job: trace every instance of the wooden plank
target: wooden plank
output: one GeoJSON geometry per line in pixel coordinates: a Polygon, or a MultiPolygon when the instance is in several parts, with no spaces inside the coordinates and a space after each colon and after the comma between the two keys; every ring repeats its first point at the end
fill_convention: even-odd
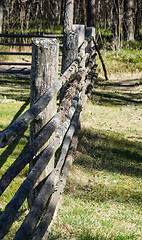
{"type": "Polygon", "coordinates": [[[24,55],[31,56],[32,54],[33,53],[21,52],[0,52],[0,55],[24,55]]]}
{"type": "MultiPolygon", "coordinates": [[[[32,43],[2,43],[1,41],[0,45],[5,46],[32,46],[32,43]]],[[[63,44],[59,44],[59,45],[62,49],[63,45],[63,44]]]]}
{"type": "Polygon", "coordinates": [[[31,66],[31,63],[19,63],[5,62],[0,62],[0,65],[12,66],[11,65],[15,66],[19,65],[20,66],[31,66]]]}
{"type": "MultiPolygon", "coordinates": [[[[40,191],[37,197],[34,202],[32,207],[29,213],[26,217],[23,223],[17,232],[17,233],[14,239],[16,240],[25,239],[27,240],[31,238],[30,237],[38,222],[43,213],[43,211],[45,207],[50,196],[55,188],[60,176],[60,172],[59,170],[62,166],[61,164],[60,168],[54,169],[47,179],[40,191]]],[[[72,136],[75,130],[75,127],[78,121],[78,116],[75,116],[72,121],[70,127],[70,134],[67,136],[72,136]]],[[[57,142],[59,145],[58,141],[57,139],[57,142]]],[[[66,156],[65,154],[64,158],[66,156]]]]}
{"type": "Polygon", "coordinates": [[[0,45],[5,46],[32,46],[32,43],[28,43],[30,44],[26,43],[28,44],[24,43],[2,43],[1,41],[0,45]]]}
{"type": "Polygon", "coordinates": [[[34,37],[39,38],[37,37],[42,38],[40,37],[47,38],[62,38],[63,36],[63,34],[40,34],[42,35],[36,34],[0,34],[0,37],[4,37],[15,38],[33,38],[34,37]]]}
{"type": "MultiPolygon", "coordinates": [[[[71,120],[75,112],[79,98],[79,96],[76,96],[71,108],[70,109],[67,117],[65,121],[58,128],[55,133],[55,139],[43,152],[32,169],[27,178],[23,183],[13,198],[6,207],[4,212],[3,213],[0,217],[0,239],[2,239],[5,235],[9,227],[12,223],[13,222],[15,217],[18,212],[19,207],[20,208],[28,194],[30,190],[34,185],[44,169],[47,165],[51,158],[55,152],[61,145],[65,135],[70,125],[71,120]]],[[[22,238],[27,240],[29,238],[22,238]]],[[[14,166],[14,170],[15,172],[15,168],[14,166]]]]}
{"type": "MultiPolygon", "coordinates": [[[[59,201],[64,189],[66,181],[70,168],[72,165],[78,142],[78,135],[76,132],[72,139],[71,145],[69,149],[69,151],[67,155],[63,169],[61,173],[60,181],[59,181],[55,191],[53,193],[50,198],[48,205],[44,214],[34,234],[33,235],[32,240],[42,240],[40,239],[46,240],[48,237],[49,232],[56,213],[59,201]]],[[[77,125],[76,128],[78,127],[77,125]]]]}

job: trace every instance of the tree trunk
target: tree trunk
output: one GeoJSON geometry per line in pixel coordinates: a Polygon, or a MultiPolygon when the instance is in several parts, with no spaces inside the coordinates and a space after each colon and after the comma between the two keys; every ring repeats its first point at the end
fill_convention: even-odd
{"type": "Polygon", "coordinates": [[[95,6],[96,0],[88,0],[88,4],[87,15],[87,26],[90,27],[95,27],[95,6]]]}
{"type": "Polygon", "coordinates": [[[134,0],[125,0],[124,3],[124,34],[125,40],[130,41],[134,41],[134,11],[135,9],[134,4],[134,0]]]}
{"type": "Polygon", "coordinates": [[[142,12],[142,1],[141,0],[137,0],[136,14],[135,23],[135,38],[139,38],[140,32],[139,32],[141,28],[141,24],[142,12]]]}
{"type": "Polygon", "coordinates": [[[119,0],[119,7],[118,5],[119,9],[119,47],[122,47],[123,33],[123,21],[124,7],[124,0],[119,0]]]}
{"type": "Polygon", "coordinates": [[[66,70],[75,59],[77,55],[78,51],[78,39],[77,32],[75,31],[73,31],[73,14],[74,0],[66,0],[65,3],[65,7],[64,24],[64,30],[63,47],[62,65],[62,74],[66,70]]]}
{"type": "Polygon", "coordinates": [[[3,19],[3,0],[0,0],[0,33],[2,33],[2,29],[3,19]]]}
{"type": "Polygon", "coordinates": [[[112,29],[113,35],[113,50],[115,50],[119,49],[119,13],[118,0],[114,0],[113,7],[113,31],[112,29]]]}

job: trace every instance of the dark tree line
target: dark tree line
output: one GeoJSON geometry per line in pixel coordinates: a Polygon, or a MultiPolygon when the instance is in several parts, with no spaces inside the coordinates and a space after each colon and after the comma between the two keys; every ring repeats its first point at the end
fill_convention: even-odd
{"type": "MultiPolygon", "coordinates": [[[[94,26],[98,32],[102,29],[110,29],[112,34],[113,44],[114,48],[116,49],[120,47],[123,40],[129,41],[133,41],[140,37],[140,33],[142,26],[142,0],[74,0],[74,23],[80,24],[84,24],[88,26],[94,26]]],[[[9,33],[13,32],[24,33],[32,32],[37,33],[45,33],[49,29],[59,26],[63,25],[65,0],[5,0],[0,0],[0,31],[1,29],[1,24],[4,33],[9,33]],[[3,25],[2,22],[2,15],[3,17],[3,25]]]]}

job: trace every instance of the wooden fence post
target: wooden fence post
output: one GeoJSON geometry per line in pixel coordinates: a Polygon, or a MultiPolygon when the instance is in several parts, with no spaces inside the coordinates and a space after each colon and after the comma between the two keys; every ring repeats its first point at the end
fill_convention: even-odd
{"type": "Polygon", "coordinates": [[[78,35],[77,31],[69,31],[71,32],[64,33],[63,42],[63,47],[62,64],[62,68],[61,72],[64,73],[64,72],[70,65],[75,59],[77,57],[78,51],[78,35]]]}
{"type": "MultiPolygon", "coordinates": [[[[32,55],[31,78],[31,105],[39,99],[47,90],[49,88],[57,81],[58,77],[58,65],[59,47],[59,43],[56,39],[38,38],[34,38],[32,41],[32,55]]],[[[35,139],[38,134],[38,133],[49,120],[55,115],[57,111],[56,100],[57,100],[55,96],[48,105],[37,117],[31,124],[30,127],[30,138],[31,142],[35,139]]],[[[43,174],[40,177],[36,185],[36,186],[53,170],[54,166],[54,158],[52,158],[45,170],[43,174]]],[[[31,207],[33,201],[36,194],[33,190],[31,192],[28,199],[29,207],[31,207]]],[[[50,138],[49,140],[40,150],[37,155],[48,145],[51,140],[50,138]]],[[[33,159],[30,164],[30,170],[35,163],[33,159]]]]}
{"type": "Polygon", "coordinates": [[[78,33],[78,49],[84,41],[85,39],[85,25],[77,24],[73,24],[72,27],[73,31],[77,31],[78,33]]]}
{"type": "MultiPolygon", "coordinates": [[[[95,28],[93,27],[86,27],[85,32],[85,37],[86,39],[92,37],[94,37],[94,41],[95,39],[95,28]]],[[[88,44],[88,48],[90,48],[92,43],[90,44],[88,44]]]]}

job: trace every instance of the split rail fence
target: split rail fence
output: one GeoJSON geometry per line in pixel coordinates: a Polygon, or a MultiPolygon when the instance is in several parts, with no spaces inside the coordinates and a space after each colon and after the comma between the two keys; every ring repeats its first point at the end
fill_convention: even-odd
{"type": "MultiPolygon", "coordinates": [[[[63,34],[47,34],[42,35],[36,34],[38,35],[32,34],[0,34],[0,38],[1,42],[0,41],[0,46],[7,46],[16,49],[16,51],[12,51],[11,49],[8,51],[0,51],[0,55],[4,55],[11,56],[13,55],[18,56],[18,55],[23,56],[32,56],[32,50],[31,52],[32,42],[28,39],[37,38],[49,38],[51,39],[56,38],[60,40],[60,42],[59,46],[61,50],[59,54],[61,57],[62,53],[61,54],[62,50],[63,43],[62,45],[63,34]],[[29,52],[21,51],[21,50],[22,47],[28,47],[29,52]],[[28,41],[28,43],[24,43],[24,41],[28,41]],[[10,38],[10,42],[9,40],[10,38]],[[19,51],[18,49],[19,47],[19,51]]],[[[9,66],[8,70],[4,67],[0,69],[0,73],[5,73],[16,74],[20,73],[21,74],[30,74],[30,68],[26,68],[27,66],[31,66],[31,63],[29,58],[28,62],[24,61],[20,62],[14,62],[10,61],[4,62],[0,62],[0,66],[9,66]],[[15,67],[19,66],[18,67],[18,68],[15,67]],[[20,65],[20,70],[19,68],[20,65]],[[22,67],[23,65],[23,69],[22,67]]]]}
{"type": "MultiPolygon", "coordinates": [[[[92,81],[97,78],[96,69],[97,65],[95,59],[96,55],[96,51],[93,37],[90,37],[82,43],[75,58],[60,77],[58,77],[58,64],[59,42],[55,39],[51,39],[37,38],[33,39],[31,78],[31,107],[13,123],[0,133],[0,148],[10,144],[31,124],[31,141],[28,148],[9,168],[4,174],[0,181],[0,194],[2,194],[12,181],[28,163],[30,166],[30,172],[6,207],[0,218],[0,239],[3,239],[10,227],[14,222],[19,209],[27,198],[29,203],[30,209],[21,226],[15,235],[14,240],[26,240],[30,239],[34,240],[47,239],[51,224],[55,215],[59,201],[65,185],[69,170],[73,162],[78,140],[78,131],[80,123],[80,117],[87,98],[87,93],[92,81]],[[57,97],[60,101],[58,108],[57,106],[57,97]],[[54,154],[58,151],[58,155],[54,154]]],[[[70,49],[74,46],[70,43],[70,49]]]]}

